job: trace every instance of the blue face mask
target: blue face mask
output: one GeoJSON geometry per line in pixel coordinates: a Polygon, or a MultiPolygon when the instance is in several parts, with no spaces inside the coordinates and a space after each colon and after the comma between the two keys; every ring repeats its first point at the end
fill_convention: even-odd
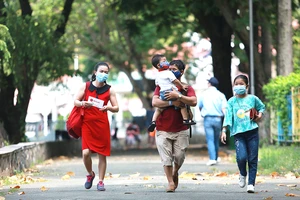
{"type": "Polygon", "coordinates": [[[96,77],[97,81],[100,82],[105,82],[108,78],[108,74],[104,73],[97,72],[96,77]]]}
{"type": "Polygon", "coordinates": [[[240,95],[242,95],[246,93],[246,86],[244,85],[237,85],[233,87],[233,92],[234,90],[235,94],[240,95]]]}
{"type": "Polygon", "coordinates": [[[163,61],[165,62],[160,62],[160,68],[168,69],[169,65],[169,62],[167,61],[163,61]]]}
{"type": "Polygon", "coordinates": [[[181,75],[180,71],[172,71],[175,76],[177,79],[181,77],[181,75]]]}

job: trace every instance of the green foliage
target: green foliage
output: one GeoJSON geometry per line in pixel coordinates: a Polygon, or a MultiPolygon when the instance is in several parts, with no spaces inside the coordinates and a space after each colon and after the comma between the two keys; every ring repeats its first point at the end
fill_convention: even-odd
{"type": "Polygon", "coordinates": [[[64,27],[61,11],[63,10],[64,1],[43,1],[32,0],[28,1],[23,1],[24,5],[33,7],[32,13],[30,8],[21,10],[27,6],[20,7],[20,1],[5,1],[5,5],[2,1],[3,10],[1,8],[0,22],[7,26],[12,39],[15,45],[8,45],[7,48],[11,55],[10,59],[6,61],[1,67],[0,73],[1,109],[3,113],[0,117],[0,121],[4,121],[6,130],[9,137],[10,142],[14,143],[24,141],[25,119],[29,100],[32,89],[35,83],[40,84],[48,84],[50,81],[55,80],[65,74],[72,74],[74,71],[69,69],[72,54],[68,48],[67,41],[63,34],[65,31],[56,31],[64,27]],[[16,105],[12,104],[15,89],[18,89],[16,105]]]}
{"type": "Polygon", "coordinates": [[[295,2],[294,1],[293,7],[295,7],[293,10],[293,18],[298,24],[299,25],[295,27],[293,31],[293,62],[295,71],[300,72],[300,28],[299,24],[300,20],[300,16],[299,1],[295,2]]]}
{"type": "MultiPolygon", "coordinates": [[[[35,80],[39,74],[38,83],[41,84],[46,84],[64,74],[70,74],[68,68],[71,57],[71,53],[64,48],[65,44],[63,42],[56,42],[53,34],[53,30],[44,22],[48,19],[41,16],[28,18],[23,19],[23,18],[11,15],[7,19],[7,26],[10,27],[11,33],[16,45],[15,51],[12,51],[13,57],[13,62],[11,63],[11,67],[17,79],[18,84],[22,82],[25,73],[35,80]],[[26,69],[20,69],[20,66],[24,65],[24,61],[26,61],[26,69]]],[[[18,88],[22,88],[22,83],[18,87],[18,88]]]]}
{"type": "Polygon", "coordinates": [[[285,76],[279,76],[274,79],[271,80],[268,84],[263,87],[263,91],[266,97],[267,102],[266,103],[267,107],[273,110],[279,118],[281,120],[284,132],[284,135],[287,136],[288,130],[289,124],[290,126],[290,121],[288,118],[288,104],[287,97],[291,92],[291,88],[294,87],[300,87],[300,73],[291,73],[290,75],[283,77],[285,76]]]}
{"type": "Polygon", "coordinates": [[[12,46],[14,46],[14,43],[9,32],[9,29],[5,26],[1,24],[0,25],[0,61],[3,57],[3,60],[7,62],[11,55],[8,49],[8,44],[12,46]]]}
{"type": "Polygon", "coordinates": [[[132,121],[132,116],[130,112],[131,111],[123,111],[123,120],[128,122],[132,121]]]}
{"type": "MultiPolygon", "coordinates": [[[[87,59],[99,60],[99,56],[121,70],[119,63],[129,62],[130,68],[138,68],[143,66],[137,66],[137,62],[133,57],[139,57],[141,62],[151,68],[149,61],[149,50],[154,49],[165,49],[165,47],[182,43],[183,39],[182,35],[187,29],[188,22],[182,23],[187,20],[188,13],[183,5],[182,1],[176,1],[172,0],[167,2],[161,1],[129,1],[108,1],[98,0],[98,1],[81,3],[74,2],[74,7],[78,7],[77,12],[73,12],[70,18],[71,25],[70,34],[75,34],[80,42],[76,44],[84,54],[88,55],[87,59]],[[181,25],[185,23],[185,28],[181,25]],[[97,6],[101,3],[101,7],[97,6]]],[[[165,52],[165,54],[169,57],[171,51],[165,52]]]]}
{"type": "Polygon", "coordinates": [[[292,172],[299,176],[300,172],[300,147],[292,146],[267,146],[259,149],[259,158],[260,160],[258,166],[258,170],[260,174],[269,175],[274,172],[276,172],[282,175],[286,174],[287,173],[292,172]]]}
{"type": "Polygon", "coordinates": [[[66,119],[63,117],[65,116],[59,115],[57,119],[57,121],[56,125],[55,130],[65,130],[65,125],[66,119]]]}

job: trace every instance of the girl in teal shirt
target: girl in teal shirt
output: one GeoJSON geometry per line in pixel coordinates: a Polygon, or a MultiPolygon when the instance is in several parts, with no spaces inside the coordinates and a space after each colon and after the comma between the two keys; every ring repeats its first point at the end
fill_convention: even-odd
{"type": "Polygon", "coordinates": [[[254,193],[254,189],[257,170],[258,156],[259,137],[258,132],[258,126],[257,122],[261,120],[265,107],[261,100],[255,95],[247,94],[249,83],[247,76],[243,75],[238,75],[234,80],[234,86],[233,88],[235,95],[229,99],[227,104],[226,111],[224,119],[222,132],[221,137],[221,142],[225,144],[226,142],[226,134],[227,128],[230,132],[230,136],[233,136],[234,138],[236,153],[236,159],[238,167],[240,172],[239,181],[239,185],[241,188],[245,187],[246,183],[247,170],[246,166],[248,162],[248,180],[247,193],[254,193]],[[253,120],[250,119],[250,112],[251,108],[255,108],[258,112],[253,120]]]}

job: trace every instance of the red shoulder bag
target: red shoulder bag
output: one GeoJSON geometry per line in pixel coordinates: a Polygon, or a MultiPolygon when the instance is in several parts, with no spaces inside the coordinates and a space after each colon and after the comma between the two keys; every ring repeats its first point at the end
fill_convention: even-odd
{"type": "MultiPolygon", "coordinates": [[[[83,121],[84,111],[84,109],[85,108],[81,107],[74,106],[70,114],[66,123],[67,129],[69,136],[75,139],[79,139],[80,138],[82,134],[81,133],[81,129],[83,121]]],[[[89,87],[90,83],[91,82],[86,82],[86,86],[85,90],[89,87]]],[[[84,93],[84,98],[82,99],[85,99],[85,95],[84,93]]]]}

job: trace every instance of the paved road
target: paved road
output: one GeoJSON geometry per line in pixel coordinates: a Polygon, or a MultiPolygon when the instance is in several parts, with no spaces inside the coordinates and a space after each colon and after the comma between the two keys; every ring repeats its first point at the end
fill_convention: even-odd
{"type": "MultiPolygon", "coordinates": [[[[238,173],[236,164],[232,161],[231,156],[222,155],[222,160],[218,165],[208,168],[205,164],[207,160],[206,153],[203,149],[195,148],[189,150],[185,163],[180,171],[179,186],[175,193],[166,193],[165,191],[167,184],[159,158],[156,149],[131,150],[125,151],[114,151],[108,159],[107,177],[105,181],[106,192],[100,192],[96,190],[97,178],[95,178],[93,186],[90,190],[84,189],[84,185],[86,172],[83,166],[81,158],[61,158],[47,161],[40,165],[35,166],[40,172],[31,174],[34,180],[45,180],[43,181],[20,185],[20,189],[10,192],[10,188],[16,185],[5,186],[0,189],[0,200],[2,195],[5,195],[5,199],[39,200],[66,199],[111,199],[115,200],[122,199],[161,200],[170,199],[174,200],[185,199],[197,199],[207,200],[212,199],[216,200],[220,199],[225,200],[245,199],[249,200],[256,199],[280,200],[285,199],[300,199],[299,179],[295,179],[283,177],[257,176],[256,194],[248,194],[245,188],[241,188],[237,185],[238,173]],[[65,175],[69,172],[75,173],[69,178],[65,175]],[[287,197],[286,194],[293,195],[299,195],[294,197],[287,197]]],[[[95,170],[97,166],[96,157],[93,157],[93,166],[95,170]]]]}

